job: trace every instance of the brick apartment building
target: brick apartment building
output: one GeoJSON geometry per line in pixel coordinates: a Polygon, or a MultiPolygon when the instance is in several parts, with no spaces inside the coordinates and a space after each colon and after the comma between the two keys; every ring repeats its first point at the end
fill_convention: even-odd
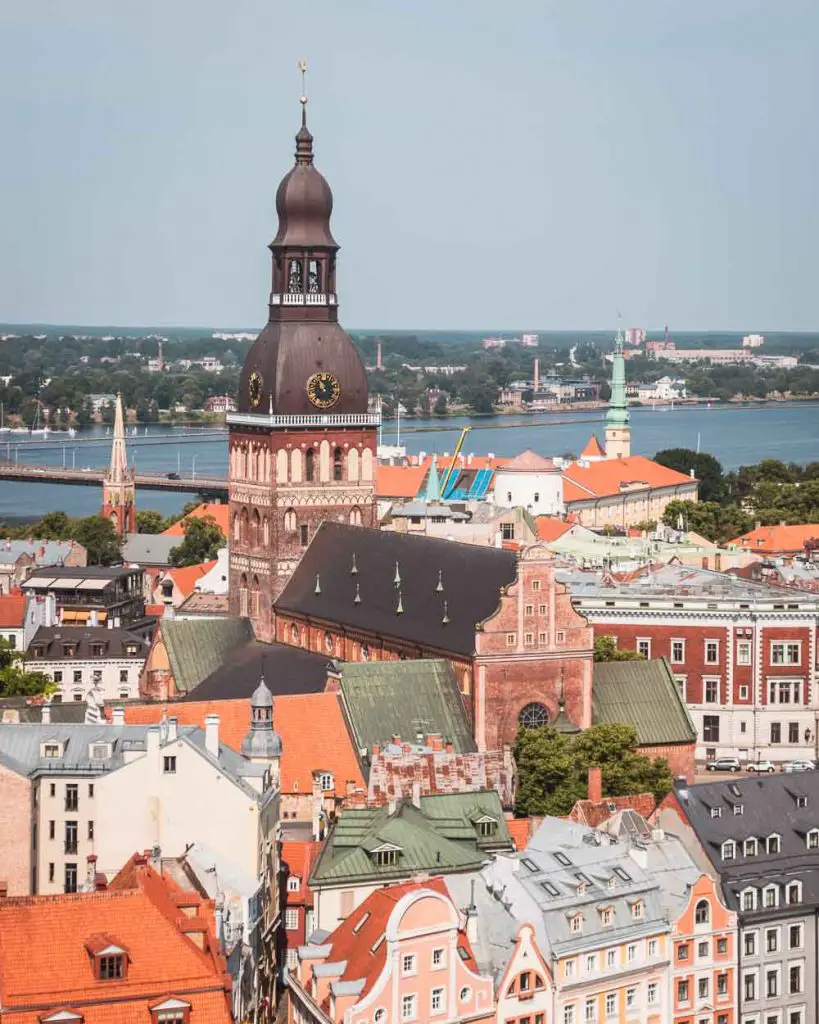
{"type": "Polygon", "coordinates": [[[557,576],[569,587],[576,610],[586,616],[596,635],[612,635],[620,647],[637,650],[648,658],[667,658],[698,732],[697,758],[702,760],[728,754],[747,761],[762,757],[777,761],[817,756],[817,718],[819,703],[815,683],[817,656],[817,622],[819,595],[772,586],[714,572],[668,564],[625,575],[564,569],[557,576]]]}

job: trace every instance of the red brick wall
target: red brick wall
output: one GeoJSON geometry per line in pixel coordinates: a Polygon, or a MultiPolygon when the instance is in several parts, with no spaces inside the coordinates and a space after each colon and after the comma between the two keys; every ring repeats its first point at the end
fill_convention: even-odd
{"type": "Polygon", "coordinates": [[[31,823],[31,782],[0,763],[0,882],[7,882],[9,896],[31,895],[31,852],[32,846],[31,823]]]}
{"type": "Polygon", "coordinates": [[[654,759],[665,758],[668,762],[673,775],[685,777],[689,783],[693,783],[695,779],[695,749],[696,743],[686,744],[651,745],[639,747],[639,753],[654,759]]]}

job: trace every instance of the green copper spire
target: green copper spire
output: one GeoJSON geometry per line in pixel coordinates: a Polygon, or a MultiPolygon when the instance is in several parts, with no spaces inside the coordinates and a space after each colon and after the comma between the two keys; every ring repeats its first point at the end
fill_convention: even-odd
{"type": "Polygon", "coordinates": [[[624,342],[621,324],[619,322],[615,342],[611,388],[611,394],[606,419],[607,424],[617,426],[626,426],[629,422],[629,414],[626,398],[625,360],[623,353],[624,342]]]}
{"type": "Polygon", "coordinates": [[[436,503],[440,501],[441,497],[439,477],[437,466],[437,456],[433,455],[428,475],[424,496],[424,500],[428,503],[436,503]]]}

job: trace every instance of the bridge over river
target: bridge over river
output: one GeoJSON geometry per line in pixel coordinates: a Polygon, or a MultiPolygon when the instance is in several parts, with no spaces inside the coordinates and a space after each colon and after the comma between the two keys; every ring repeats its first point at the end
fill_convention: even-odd
{"type": "MultiPolygon", "coordinates": [[[[86,468],[78,469],[59,466],[25,464],[4,460],[0,464],[0,480],[97,486],[101,486],[106,470],[86,468]]],[[[137,489],[162,491],[193,492],[216,497],[226,497],[228,490],[227,478],[192,474],[183,479],[180,474],[138,473],[134,476],[137,489]]]]}

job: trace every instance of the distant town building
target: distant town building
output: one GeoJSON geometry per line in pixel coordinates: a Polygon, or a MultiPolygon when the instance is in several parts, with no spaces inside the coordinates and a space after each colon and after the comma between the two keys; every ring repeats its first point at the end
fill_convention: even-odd
{"type": "Polygon", "coordinates": [[[130,567],[90,567],[70,568],[66,566],[53,566],[35,570],[22,585],[23,592],[43,597],[51,594],[56,604],[57,624],[61,626],[95,626],[103,624],[118,628],[132,628],[145,617],[145,603],[142,592],[142,569],[130,567]]]}
{"type": "Polygon", "coordinates": [[[45,566],[55,566],[78,567],[87,565],[87,551],[83,546],[72,540],[65,541],[47,540],[22,540],[6,538],[0,541],[0,595],[7,594],[13,589],[21,585],[35,568],[45,566]]]}
{"type": "Polygon", "coordinates": [[[502,348],[506,346],[507,340],[500,337],[494,338],[484,338],[481,344],[484,349],[502,348]]]}
{"type": "Polygon", "coordinates": [[[528,333],[521,336],[520,343],[523,347],[539,347],[539,334],[528,333]]]}
{"type": "Polygon", "coordinates": [[[93,414],[98,415],[102,412],[103,408],[110,406],[111,407],[115,406],[117,397],[114,393],[93,393],[88,395],[88,399],[91,405],[93,414]]]}
{"type": "Polygon", "coordinates": [[[625,344],[631,347],[639,347],[644,344],[646,337],[646,329],[632,327],[625,330],[625,344]]]}
{"type": "Polygon", "coordinates": [[[204,410],[207,412],[222,414],[235,411],[237,407],[235,401],[231,395],[218,395],[209,397],[204,404],[204,410]]]}
{"type": "Polygon", "coordinates": [[[761,347],[764,343],[764,336],[760,334],[750,334],[743,337],[742,342],[743,347],[748,348],[754,348],[761,347]]]}

